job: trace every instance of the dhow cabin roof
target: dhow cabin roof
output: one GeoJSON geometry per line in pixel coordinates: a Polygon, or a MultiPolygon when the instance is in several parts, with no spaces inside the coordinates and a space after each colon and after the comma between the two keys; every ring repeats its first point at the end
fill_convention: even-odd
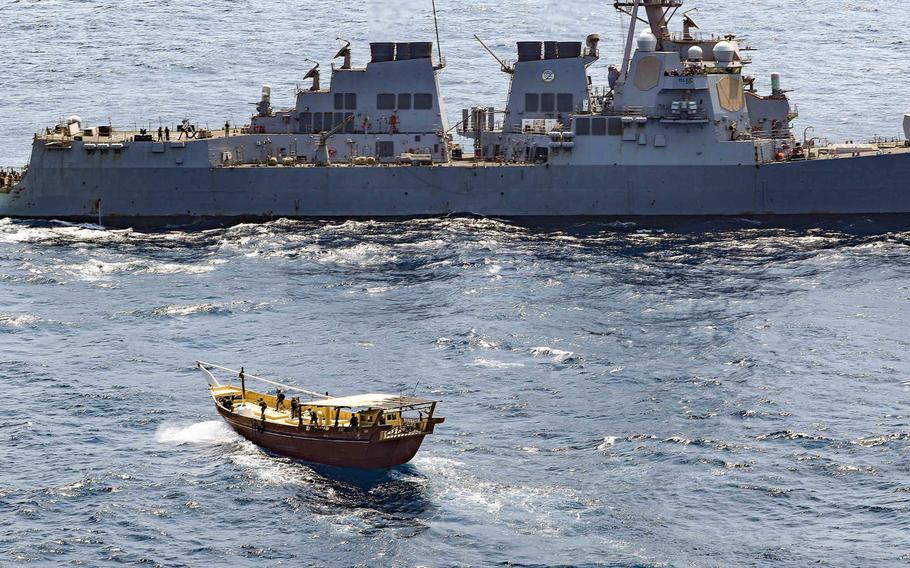
{"type": "Polygon", "coordinates": [[[394,409],[432,404],[437,401],[398,395],[373,393],[344,397],[331,398],[300,403],[305,406],[312,406],[342,408],[375,408],[387,410],[394,409]]]}

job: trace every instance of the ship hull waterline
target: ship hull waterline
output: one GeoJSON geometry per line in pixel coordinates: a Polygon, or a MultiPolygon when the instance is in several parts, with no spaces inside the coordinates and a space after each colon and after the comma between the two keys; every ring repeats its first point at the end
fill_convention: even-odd
{"type": "Polygon", "coordinates": [[[219,414],[234,431],[254,444],[278,455],[317,464],[342,468],[352,468],[374,470],[385,470],[407,463],[416,455],[426,435],[415,435],[403,438],[385,441],[376,441],[368,438],[358,439],[340,439],[322,435],[322,430],[303,431],[292,426],[282,426],[267,422],[263,425],[261,421],[236,415],[218,407],[219,414]]]}
{"type": "Polygon", "coordinates": [[[910,214],[910,154],[888,155],[779,164],[723,166],[496,166],[460,167],[206,168],[30,168],[20,188],[0,196],[0,217],[100,221],[111,226],[139,224],[143,220],[222,218],[423,217],[465,213],[494,217],[613,217],[910,214]]]}

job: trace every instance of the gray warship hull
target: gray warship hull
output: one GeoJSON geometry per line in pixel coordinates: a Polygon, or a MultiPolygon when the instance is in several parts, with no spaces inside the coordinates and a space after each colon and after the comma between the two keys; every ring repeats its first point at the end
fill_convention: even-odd
{"type": "Polygon", "coordinates": [[[437,216],[460,213],[502,217],[543,216],[724,216],[910,213],[910,153],[855,158],[734,166],[475,165],[415,167],[171,167],[125,168],[51,167],[30,168],[20,187],[0,196],[0,215],[12,217],[99,221],[112,225],[130,225],[157,219],[229,218],[384,217],[437,216]]]}
{"type": "Polygon", "coordinates": [[[462,110],[462,121],[450,127],[438,79],[445,58],[433,59],[433,43],[373,43],[366,67],[354,68],[350,43],[339,50],[342,66],[332,66],[330,88],[322,88],[318,63],[305,76],[313,81],[309,89],[297,88],[294,106],[273,109],[271,86],[264,85],[249,124],[216,130],[198,129],[187,119],[175,130],[114,131],[111,125],[90,127],[75,115],[35,136],[26,174],[0,172],[0,216],[99,221],[110,226],[200,219],[250,219],[326,217],[402,217],[462,214],[502,217],[635,217],[910,214],[910,119],[905,120],[905,138],[838,144],[819,138],[797,139],[790,128],[799,113],[791,106],[779,74],[771,74],[771,94],[761,95],[744,68],[751,63],[747,47],[730,35],[701,34],[687,15],[681,32],[670,32],[668,16],[682,6],[682,0],[615,0],[614,6],[631,17],[622,66],[609,69],[609,89],[595,89],[587,69],[599,60],[599,36],[592,34],[583,42],[518,42],[517,62],[496,61],[511,78],[506,108],[476,107],[462,110]],[[644,19],[649,27],[635,39],[636,25],[644,19]],[[474,147],[466,153],[454,131],[474,147]]]}

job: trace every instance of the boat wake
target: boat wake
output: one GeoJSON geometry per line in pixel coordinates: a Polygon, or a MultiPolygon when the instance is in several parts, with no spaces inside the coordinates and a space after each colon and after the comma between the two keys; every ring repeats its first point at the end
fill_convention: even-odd
{"type": "Polygon", "coordinates": [[[155,441],[160,444],[183,445],[187,444],[206,445],[218,445],[238,441],[238,436],[230,430],[228,426],[221,421],[211,420],[188,425],[162,424],[155,433],[155,441]]]}

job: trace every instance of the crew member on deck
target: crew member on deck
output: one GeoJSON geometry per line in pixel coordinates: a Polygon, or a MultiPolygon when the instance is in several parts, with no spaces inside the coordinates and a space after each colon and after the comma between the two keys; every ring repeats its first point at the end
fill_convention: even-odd
{"type": "Polygon", "coordinates": [[[157,132],[157,141],[159,141],[159,142],[163,140],[163,129],[160,125],[159,128],[157,132]]]}
{"type": "Polygon", "coordinates": [[[358,425],[358,418],[357,414],[352,414],[349,424],[351,429],[357,429],[358,425]]]}
{"type": "Polygon", "coordinates": [[[276,411],[282,410],[284,399],[285,401],[285,393],[279,388],[277,389],[276,406],[276,411]]]}
{"type": "Polygon", "coordinates": [[[311,409],[309,415],[311,424],[318,426],[318,416],[315,410],[311,409]]]}
{"type": "Polygon", "coordinates": [[[266,402],[260,397],[258,401],[259,406],[261,410],[261,417],[262,421],[265,421],[265,417],[267,406],[266,402]]]}

